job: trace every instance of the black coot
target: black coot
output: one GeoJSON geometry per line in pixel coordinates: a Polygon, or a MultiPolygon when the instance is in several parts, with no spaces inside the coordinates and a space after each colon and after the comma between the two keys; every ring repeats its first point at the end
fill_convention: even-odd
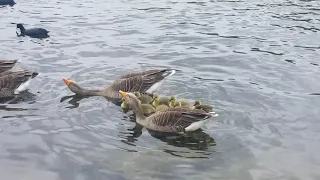
{"type": "Polygon", "coordinates": [[[0,0],[0,5],[8,5],[13,6],[15,4],[14,0],[0,0]]]}
{"type": "Polygon", "coordinates": [[[23,25],[21,24],[17,24],[17,28],[21,29],[20,30],[20,35],[17,33],[18,36],[29,36],[35,38],[45,38],[49,37],[48,33],[50,32],[46,30],[47,29],[39,28],[25,29],[23,25]]]}

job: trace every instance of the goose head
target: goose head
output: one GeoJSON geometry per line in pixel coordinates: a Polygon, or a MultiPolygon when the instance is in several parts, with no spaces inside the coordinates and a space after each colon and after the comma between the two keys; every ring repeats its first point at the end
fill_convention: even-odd
{"type": "Polygon", "coordinates": [[[141,96],[140,92],[136,91],[135,93],[134,91],[134,95],[138,98],[142,97],[141,96]]]}
{"type": "Polygon", "coordinates": [[[158,94],[154,94],[153,97],[153,103],[152,103],[155,107],[159,105],[160,101],[160,98],[158,94]]]}
{"type": "Polygon", "coordinates": [[[198,100],[197,99],[193,105],[193,109],[194,108],[201,105],[200,101],[198,100]]]}
{"type": "Polygon", "coordinates": [[[120,89],[119,93],[120,93],[122,97],[125,102],[126,103],[135,111],[140,111],[141,109],[140,105],[140,101],[135,94],[127,92],[121,91],[120,89]]]}
{"type": "Polygon", "coordinates": [[[75,81],[67,79],[68,78],[62,78],[65,83],[71,91],[77,94],[78,93],[82,92],[83,90],[80,86],[75,83],[75,81]]]}
{"type": "Polygon", "coordinates": [[[169,103],[170,107],[174,107],[176,103],[176,97],[175,96],[171,96],[169,100],[169,103]]]}
{"type": "Polygon", "coordinates": [[[25,31],[25,29],[23,25],[19,23],[19,24],[16,25],[16,28],[21,30],[19,31],[22,33],[26,32],[25,31]]]}

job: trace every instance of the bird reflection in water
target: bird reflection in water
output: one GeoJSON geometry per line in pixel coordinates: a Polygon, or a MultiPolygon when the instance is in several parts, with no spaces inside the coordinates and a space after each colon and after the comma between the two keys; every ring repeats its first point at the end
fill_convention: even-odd
{"type": "Polygon", "coordinates": [[[36,95],[32,93],[27,90],[25,91],[24,91],[14,97],[10,97],[0,98],[0,104],[18,104],[20,102],[28,102],[29,104],[33,104],[35,102],[36,96],[36,95]]]}
{"type": "Polygon", "coordinates": [[[167,143],[169,145],[175,146],[178,147],[183,147],[187,148],[191,150],[203,150],[203,151],[207,150],[211,146],[215,146],[216,144],[213,138],[211,137],[200,129],[196,131],[192,132],[188,132],[185,134],[179,135],[171,133],[162,133],[149,130],[148,131],[151,136],[160,140],[167,143]]]}
{"type": "Polygon", "coordinates": [[[121,141],[126,144],[135,146],[134,142],[138,140],[137,138],[141,136],[142,134],[143,125],[142,127],[140,124],[136,123],[135,127],[127,129],[127,131],[125,132],[120,132],[119,137],[124,138],[121,141]]]}
{"type": "Polygon", "coordinates": [[[28,108],[10,107],[9,108],[9,104],[18,104],[21,102],[26,102],[29,104],[34,104],[32,103],[36,102],[36,95],[32,93],[31,93],[27,90],[23,92],[22,92],[18,95],[14,97],[10,97],[2,98],[0,100],[0,108],[1,110],[10,111],[19,111],[34,110],[38,110],[36,109],[28,108]]]}
{"type": "Polygon", "coordinates": [[[175,148],[163,148],[164,152],[174,156],[188,158],[205,158],[203,159],[209,158],[207,157],[215,151],[208,148],[216,146],[216,143],[214,139],[200,129],[200,130],[195,131],[193,132],[189,132],[181,136],[177,136],[175,137],[170,135],[164,136],[160,136],[156,133],[154,133],[158,135],[151,135],[154,137],[174,147],[175,148]],[[183,149],[181,148],[186,148],[190,150],[183,149]]]}
{"type": "Polygon", "coordinates": [[[69,96],[65,96],[61,98],[60,102],[62,102],[66,101],[66,100],[71,98],[70,102],[69,100],[68,103],[72,105],[72,106],[65,107],[71,109],[79,107],[80,104],[79,101],[85,98],[87,98],[87,97],[75,95],[71,95],[69,96]]]}
{"type": "MultiPolygon", "coordinates": [[[[71,106],[65,107],[71,109],[79,107],[80,103],[78,102],[81,101],[83,99],[88,98],[93,96],[87,96],[79,95],[75,94],[77,95],[71,95],[62,97],[60,101],[61,102],[67,101],[66,100],[71,98],[72,99],[67,102],[73,106],[71,106]]],[[[120,106],[121,102],[120,102],[116,100],[106,98],[108,101],[118,106],[120,106]]]]}
{"type": "MultiPolygon", "coordinates": [[[[206,154],[206,151],[210,148],[208,147],[216,146],[214,139],[204,132],[201,129],[193,132],[188,132],[185,134],[166,133],[153,131],[147,129],[148,133],[153,137],[160,140],[160,141],[165,142],[169,145],[175,147],[183,147],[193,151],[203,151],[202,155],[206,154]]],[[[129,128],[125,131],[119,132],[119,137],[122,138],[122,142],[129,145],[135,146],[135,143],[142,134],[143,126],[137,123],[135,125],[133,128],[129,128]]],[[[80,105],[79,101],[90,96],[84,96],[72,95],[70,96],[66,96],[61,98],[60,102],[64,101],[71,98],[68,102],[69,104],[74,105],[66,108],[76,108],[80,105]]],[[[179,151],[164,149],[165,152],[176,156],[182,156],[181,153],[188,153],[179,151]]],[[[134,113],[131,113],[125,116],[124,116],[123,120],[128,120],[131,122],[136,122],[135,117],[134,113]]],[[[109,101],[118,106],[122,105],[120,100],[112,100],[105,98],[109,101]]],[[[122,109],[125,114],[129,110],[122,109]]],[[[197,158],[202,158],[204,157],[197,156],[197,158]]]]}
{"type": "MultiPolygon", "coordinates": [[[[127,129],[127,131],[123,132],[119,132],[119,134],[118,136],[123,139],[122,142],[126,144],[135,146],[134,143],[134,142],[138,140],[136,139],[142,135],[142,132],[143,126],[137,123],[134,124],[136,125],[132,128],[127,129]]],[[[127,120],[129,118],[130,123],[131,122],[135,122],[135,115],[133,114],[129,114],[129,116],[125,116],[124,115],[123,120],[127,120]]]]}
{"type": "MultiPolygon", "coordinates": [[[[192,132],[188,132],[184,134],[169,133],[159,132],[147,129],[148,133],[153,137],[160,140],[160,141],[165,142],[169,145],[174,147],[178,147],[187,148],[190,150],[205,151],[201,154],[203,155],[207,153],[206,152],[210,147],[215,146],[216,146],[216,143],[214,139],[200,129],[196,131],[192,132]]],[[[121,141],[127,144],[135,146],[133,142],[137,141],[137,138],[141,136],[143,127],[140,124],[136,123],[135,127],[127,129],[126,133],[121,131],[119,137],[123,138],[125,138],[121,141]]],[[[165,152],[176,156],[183,156],[177,154],[181,154],[181,151],[176,151],[172,150],[164,149],[165,152]]],[[[130,114],[129,118],[131,122],[135,122],[135,118],[134,114],[130,114]]],[[[197,157],[200,158],[202,157],[197,157]]]]}

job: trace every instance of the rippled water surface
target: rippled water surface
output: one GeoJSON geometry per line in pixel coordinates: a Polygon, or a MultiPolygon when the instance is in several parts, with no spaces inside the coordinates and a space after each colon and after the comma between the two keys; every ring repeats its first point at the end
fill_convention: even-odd
{"type": "Polygon", "coordinates": [[[49,1],[39,0],[16,0],[17,5],[0,7],[0,59],[20,59],[24,65],[42,73],[33,82],[28,92],[23,93],[18,102],[0,105],[0,179],[48,180],[165,179],[227,179],[242,180],[259,179],[320,180],[320,125],[319,121],[320,93],[319,53],[320,49],[320,2],[309,0],[259,0],[227,1],[217,0],[189,1],[185,0],[149,1],[135,0],[106,1],[76,0],[49,1]],[[63,82],[61,77],[71,78],[84,87],[101,88],[126,72],[169,67],[181,70],[167,80],[159,93],[163,95],[176,95],[191,102],[198,99],[207,104],[213,104],[219,117],[207,124],[202,131],[194,133],[183,139],[160,139],[137,125],[132,118],[132,112],[124,113],[121,108],[101,97],[76,98],[63,82]],[[26,27],[44,27],[50,31],[50,39],[41,40],[16,36],[15,23],[24,23],[26,27]]]}

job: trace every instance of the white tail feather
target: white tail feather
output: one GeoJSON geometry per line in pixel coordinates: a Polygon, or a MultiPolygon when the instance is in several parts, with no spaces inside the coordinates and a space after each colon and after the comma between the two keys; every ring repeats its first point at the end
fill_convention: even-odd
{"type": "Polygon", "coordinates": [[[213,115],[211,116],[213,117],[217,117],[219,115],[217,114],[213,111],[208,113],[213,115]]]}
{"type": "Polygon", "coordinates": [[[204,120],[203,120],[191,123],[188,127],[185,128],[185,131],[194,131],[201,128],[202,126],[208,122],[208,119],[204,120]]]}
{"type": "Polygon", "coordinates": [[[172,69],[174,70],[169,70],[171,71],[170,74],[165,77],[166,78],[173,75],[174,73],[175,75],[176,70],[172,69]]]}
{"type": "Polygon", "coordinates": [[[20,85],[14,92],[14,94],[18,94],[23,91],[25,91],[29,86],[31,81],[32,81],[31,77],[30,79],[20,85]]]}
{"type": "Polygon", "coordinates": [[[147,93],[153,94],[154,93],[160,88],[161,88],[164,82],[164,80],[170,76],[173,76],[171,75],[175,74],[176,70],[168,70],[167,73],[163,73],[165,74],[161,75],[166,77],[162,80],[152,85],[146,92],[147,93]]]}

